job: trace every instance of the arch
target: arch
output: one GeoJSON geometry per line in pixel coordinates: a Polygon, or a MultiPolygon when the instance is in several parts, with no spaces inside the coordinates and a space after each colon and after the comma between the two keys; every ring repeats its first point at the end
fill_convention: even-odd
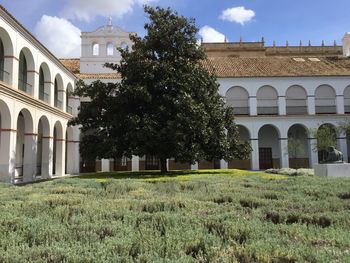
{"type": "Polygon", "coordinates": [[[109,42],[108,44],[107,42],[107,56],[113,56],[114,54],[114,48],[113,43],[109,42]]]}
{"type": "Polygon", "coordinates": [[[100,51],[99,50],[100,48],[98,43],[94,42],[92,45],[92,55],[95,56],[99,56],[100,51]]]}
{"type": "Polygon", "coordinates": [[[234,108],[234,113],[237,115],[249,115],[249,95],[247,91],[247,90],[242,87],[238,86],[234,86],[236,87],[231,87],[226,93],[226,105],[234,108]]]}
{"type": "Polygon", "coordinates": [[[6,83],[12,84],[12,78],[11,78],[13,73],[12,70],[13,63],[14,51],[13,45],[10,37],[6,30],[4,28],[0,27],[0,41],[2,45],[3,49],[3,56],[0,60],[2,60],[0,70],[2,72],[0,76],[0,81],[2,81],[6,83]]]}
{"type": "Polygon", "coordinates": [[[17,129],[16,138],[16,144],[15,167],[15,182],[23,181],[24,177],[31,176],[32,170],[32,166],[33,144],[34,140],[33,127],[33,119],[29,111],[24,108],[19,113],[17,117],[17,122],[16,131],[17,129]]]}
{"type": "Polygon", "coordinates": [[[280,168],[281,158],[280,144],[279,140],[280,136],[280,132],[278,128],[270,124],[262,126],[259,130],[258,134],[259,154],[259,159],[260,169],[263,170],[271,168],[280,168]]]}
{"type": "Polygon", "coordinates": [[[9,157],[10,147],[9,140],[11,129],[11,114],[9,108],[5,102],[1,100],[0,101],[0,176],[8,176],[8,168],[9,162],[8,155],[9,157]]]}
{"type": "Polygon", "coordinates": [[[333,145],[333,146],[337,147],[337,132],[336,128],[333,124],[327,123],[323,123],[325,124],[320,125],[317,131],[317,142],[318,158],[319,162],[324,162],[327,158],[327,153],[329,145],[333,145]]]}
{"type": "Polygon", "coordinates": [[[24,132],[27,133],[31,133],[31,135],[34,131],[33,118],[29,110],[25,108],[22,108],[18,115],[18,117],[21,113],[23,115],[25,123],[25,128],[24,132]]]}
{"type": "Polygon", "coordinates": [[[344,91],[344,101],[345,113],[350,113],[350,85],[346,87],[344,91]]]}
{"type": "Polygon", "coordinates": [[[4,46],[2,41],[0,37],[0,81],[3,81],[4,83],[4,74],[5,76],[4,65],[5,55],[4,46]]]}
{"type": "Polygon", "coordinates": [[[35,69],[34,58],[30,50],[26,47],[23,47],[19,55],[19,59],[18,80],[18,88],[23,91],[30,95],[33,95],[34,89],[34,79],[35,69]]]}
{"type": "Polygon", "coordinates": [[[334,89],[334,88],[329,85],[320,85],[315,91],[315,100],[316,114],[325,114],[336,113],[336,93],[334,89]]]}
{"type": "Polygon", "coordinates": [[[246,126],[242,125],[237,125],[240,138],[241,141],[249,141],[251,137],[249,129],[246,126]]]}
{"type": "Polygon", "coordinates": [[[308,168],[313,165],[309,163],[308,130],[304,125],[300,124],[293,124],[288,130],[288,144],[289,166],[292,168],[308,168]]]}
{"type": "Polygon", "coordinates": [[[2,100],[0,98],[0,125],[2,130],[2,128],[6,129],[10,129],[12,127],[11,124],[12,124],[11,119],[11,114],[9,108],[6,103],[2,100]]]}
{"type": "Polygon", "coordinates": [[[72,114],[73,114],[73,101],[74,97],[72,97],[73,87],[71,83],[68,83],[66,90],[66,96],[65,100],[66,106],[66,112],[72,114]]]}
{"type": "Polygon", "coordinates": [[[39,120],[38,125],[37,147],[37,156],[36,161],[37,159],[36,172],[36,177],[40,177],[47,178],[49,177],[49,170],[50,150],[50,146],[49,142],[50,138],[50,125],[48,119],[44,114],[39,120]]]}
{"type": "Polygon", "coordinates": [[[48,103],[50,102],[50,96],[51,78],[51,74],[50,70],[48,66],[44,61],[40,66],[39,73],[39,99],[48,103]]]}
{"type": "Polygon", "coordinates": [[[64,153],[64,146],[63,127],[60,121],[56,121],[53,132],[53,157],[52,174],[57,176],[58,175],[63,175],[64,169],[64,161],[65,159],[63,155],[64,153]]]}
{"type": "Polygon", "coordinates": [[[63,95],[64,91],[63,80],[60,74],[57,74],[55,78],[54,85],[54,106],[58,108],[62,109],[63,107],[64,96],[63,95]]]}
{"type": "Polygon", "coordinates": [[[278,113],[278,94],[275,88],[271,86],[262,86],[257,92],[257,111],[258,115],[277,115],[278,113]]]}
{"type": "Polygon", "coordinates": [[[307,114],[307,93],[305,89],[301,86],[297,85],[293,85],[288,88],[286,92],[286,111],[287,115],[303,114],[307,114]]]}

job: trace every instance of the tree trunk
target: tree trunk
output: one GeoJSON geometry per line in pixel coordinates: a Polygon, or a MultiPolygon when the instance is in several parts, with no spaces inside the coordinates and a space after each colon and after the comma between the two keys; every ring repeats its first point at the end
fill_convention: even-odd
{"type": "Polygon", "coordinates": [[[163,158],[160,158],[161,172],[162,174],[166,174],[168,172],[167,169],[167,159],[163,158]]]}

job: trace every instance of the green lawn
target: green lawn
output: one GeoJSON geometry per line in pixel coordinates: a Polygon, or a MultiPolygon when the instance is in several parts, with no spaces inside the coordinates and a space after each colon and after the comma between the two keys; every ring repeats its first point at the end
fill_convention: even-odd
{"type": "Polygon", "coordinates": [[[142,173],[94,174],[68,179],[63,179],[20,187],[0,184],[0,262],[181,262],[350,262],[350,180],[309,177],[287,177],[234,170],[226,171],[174,172],[165,177],[155,172],[142,173]]]}

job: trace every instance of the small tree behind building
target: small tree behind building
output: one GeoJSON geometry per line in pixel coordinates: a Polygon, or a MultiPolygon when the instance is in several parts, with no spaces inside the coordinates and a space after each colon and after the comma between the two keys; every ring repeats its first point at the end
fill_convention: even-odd
{"type": "Polygon", "coordinates": [[[318,152],[318,156],[319,162],[325,162],[327,159],[327,154],[329,147],[333,146],[337,147],[337,129],[331,125],[329,124],[323,124],[317,130],[311,129],[310,132],[315,139],[317,139],[317,145],[312,149],[316,152],[318,152]]]}

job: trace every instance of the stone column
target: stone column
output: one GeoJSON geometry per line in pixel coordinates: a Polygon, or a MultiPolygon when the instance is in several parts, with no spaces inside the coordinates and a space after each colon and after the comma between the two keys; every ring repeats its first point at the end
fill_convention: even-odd
{"type": "Polygon", "coordinates": [[[9,83],[14,89],[18,89],[18,73],[19,63],[19,59],[11,56],[5,56],[4,70],[9,73],[10,73],[9,78],[9,83]]]}
{"type": "Polygon", "coordinates": [[[311,115],[315,115],[316,112],[315,107],[315,96],[311,95],[310,94],[307,98],[307,104],[308,114],[311,115]]]}
{"type": "Polygon", "coordinates": [[[43,136],[42,139],[42,145],[43,149],[42,154],[42,166],[41,171],[42,177],[43,179],[47,179],[52,178],[53,174],[53,147],[54,143],[53,140],[52,133],[50,130],[50,136],[43,136]]]}
{"type": "Polygon", "coordinates": [[[199,165],[197,161],[195,164],[191,164],[191,170],[198,170],[199,169],[199,165]]]}
{"type": "Polygon", "coordinates": [[[342,133],[341,133],[337,139],[338,148],[343,154],[343,158],[345,162],[348,162],[348,158],[347,145],[347,139],[346,134],[342,133]]]}
{"type": "Polygon", "coordinates": [[[132,161],[131,159],[132,163],[132,171],[134,172],[139,171],[139,163],[140,159],[139,156],[132,156],[132,161]]]}
{"type": "Polygon", "coordinates": [[[0,181],[9,183],[13,183],[14,181],[15,165],[15,161],[16,155],[15,157],[16,147],[16,130],[12,129],[8,129],[2,128],[4,129],[0,129],[1,134],[0,139],[0,146],[1,144],[0,153],[0,181]]]}
{"type": "Polygon", "coordinates": [[[337,95],[336,98],[336,110],[337,114],[344,114],[345,111],[344,106],[344,96],[342,95],[337,95]]]}
{"type": "Polygon", "coordinates": [[[289,160],[288,143],[288,138],[281,138],[279,139],[280,143],[281,161],[281,168],[289,168],[289,160]]]}
{"type": "Polygon", "coordinates": [[[36,171],[37,159],[37,134],[31,133],[25,133],[24,136],[24,148],[23,169],[23,181],[26,182],[30,182],[34,180],[35,180],[36,171]]]}
{"type": "Polygon", "coordinates": [[[35,71],[34,72],[33,81],[33,85],[32,90],[33,88],[32,94],[34,98],[39,99],[39,72],[35,71]]]}
{"type": "Polygon", "coordinates": [[[48,98],[46,98],[47,100],[46,102],[53,107],[54,107],[54,83],[50,82],[52,81],[47,81],[46,83],[45,81],[44,87],[44,91],[46,95],[47,93],[48,98]]]}
{"type": "Polygon", "coordinates": [[[108,159],[101,159],[101,172],[109,172],[110,170],[110,160],[108,159]]]}
{"type": "Polygon", "coordinates": [[[254,170],[260,170],[259,159],[259,143],[257,138],[252,138],[250,139],[251,143],[252,150],[251,155],[251,169],[254,170]]]}
{"type": "Polygon", "coordinates": [[[56,141],[56,171],[55,176],[61,176],[65,175],[65,136],[64,134],[62,138],[57,138],[56,141]]]}
{"type": "Polygon", "coordinates": [[[72,156],[74,156],[74,160],[73,173],[75,174],[79,174],[80,172],[80,154],[79,150],[80,140],[80,130],[78,126],[74,126],[73,129],[73,137],[74,141],[73,148],[73,152],[72,156]]]}
{"type": "Polygon", "coordinates": [[[67,174],[79,174],[80,166],[79,144],[79,128],[77,127],[73,127],[73,133],[71,138],[66,138],[67,142],[66,147],[67,145],[67,174]]]}
{"type": "Polygon", "coordinates": [[[318,152],[313,150],[316,149],[317,143],[317,139],[315,138],[308,138],[308,144],[309,158],[309,162],[310,168],[314,168],[314,165],[318,164],[318,152]]]}
{"type": "Polygon", "coordinates": [[[279,96],[278,99],[278,114],[281,115],[286,115],[286,97],[284,96],[279,96]]]}
{"type": "Polygon", "coordinates": [[[169,159],[166,159],[166,163],[167,171],[169,171],[169,159]]]}
{"type": "Polygon", "coordinates": [[[252,116],[256,116],[257,114],[257,100],[256,96],[250,96],[249,99],[249,115],[252,116]]]}
{"type": "Polygon", "coordinates": [[[220,160],[220,169],[228,169],[228,162],[224,160],[220,160]]]}

